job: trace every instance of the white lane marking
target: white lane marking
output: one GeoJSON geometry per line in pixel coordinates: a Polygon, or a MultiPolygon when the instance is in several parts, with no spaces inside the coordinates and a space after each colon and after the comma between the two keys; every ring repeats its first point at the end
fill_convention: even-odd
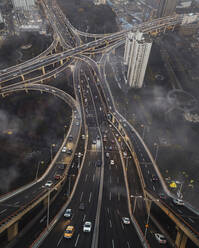
{"type": "Polygon", "coordinates": [[[114,240],[112,240],[112,247],[114,248],[114,240]]]}
{"type": "Polygon", "coordinates": [[[90,160],[88,166],[92,165],[91,164],[90,160]]]}
{"type": "Polygon", "coordinates": [[[142,160],[145,161],[144,157],[143,156],[142,160]]]}
{"type": "Polygon", "coordinates": [[[75,244],[75,248],[76,247],[79,239],[80,234],[78,234],[75,244]]]}
{"type": "Polygon", "coordinates": [[[88,174],[86,174],[85,179],[85,183],[87,180],[88,174]]]}
{"type": "Polygon", "coordinates": [[[20,201],[18,201],[13,204],[16,205],[20,203],[20,201]]]}
{"type": "Polygon", "coordinates": [[[119,216],[120,214],[119,209],[117,209],[117,212],[119,216]]]}
{"type": "Polygon", "coordinates": [[[111,170],[111,165],[109,165],[109,170],[111,170]]]}
{"type": "Polygon", "coordinates": [[[194,220],[190,219],[192,218],[187,218],[193,223],[194,223],[194,220]]]}
{"type": "Polygon", "coordinates": [[[128,248],[130,248],[130,245],[128,241],[127,240],[127,244],[128,248]]]}
{"type": "Polygon", "coordinates": [[[107,211],[109,215],[109,208],[107,208],[107,211]]]}
{"type": "Polygon", "coordinates": [[[82,201],[83,193],[82,191],[80,198],[80,203],[82,201]]]}
{"type": "Polygon", "coordinates": [[[89,203],[90,203],[92,195],[92,192],[90,192],[89,199],[89,203]]]}
{"type": "Polygon", "coordinates": [[[95,173],[93,176],[93,183],[95,179],[95,173]]]}
{"type": "Polygon", "coordinates": [[[118,191],[118,201],[120,201],[120,193],[118,191]]]}
{"type": "Polygon", "coordinates": [[[153,184],[153,189],[155,192],[155,188],[153,184]]]}
{"type": "Polygon", "coordinates": [[[41,220],[40,218],[40,223],[42,223],[46,218],[46,214],[41,220]]]}
{"type": "Polygon", "coordinates": [[[148,174],[150,174],[149,170],[148,169],[148,174]]]}
{"type": "Polygon", "coordinates": [[[4,212],[8,210],[6,209],[5,209],[1,211],[0,214],[4,213],[4,212]]]}
{"type": "Polygon", "coordinates": [[[110,185],[112,181],[111,179],[111,175],[110,177],[110,185]]]}
{"type": "Polygon", "coordinates": [[[112,228],[112,224],[111,220],[109,220],[110,226],[110,228],[112,228]]]}
{"type": "Polygon", "coordinates": [[[86,216],[86,214],[84,214],[83,221],[84,223],[86,216]]]}
{"type": "Polygon", "coordinates": [[[63,238],[63,233],[58,241],[57,246],[58,247],[60,243],[63,238]]]}
{"type": "Polygon", "coordinates": [[[119,177],[117,177],[117,183],[119,183],[119,177]]]}
{"type": "Polygon", "coordinates": [[[142,158],[143,156],[143,154],[141,153],[142,158]]]}
{"type": "Polygon", "coordinates": [[[122,228],[124,231],[124,226],[122,222],[121,223],[122,228]]]}
{"type": "Polygon", "coordinates": [[[177,209],[178,212],[182,214],[182,211],[179,209],[177,209]]]}
{"type": "Polygon", "coordinates": [[[109,200],[111,200],[111,191],[109,195],[109,200]]]}

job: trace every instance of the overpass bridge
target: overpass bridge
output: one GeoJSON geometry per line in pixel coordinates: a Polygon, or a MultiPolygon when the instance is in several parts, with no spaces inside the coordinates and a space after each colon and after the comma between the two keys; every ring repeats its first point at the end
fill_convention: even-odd
{"type": "MultiPolygon", "coordinates": [[[[48,202],[54,199],[59,191],[61,190],[62,186],[66,179],[68,172],[77,144],[80,134],[81,126],[81,115],[80,110],[79,103],[75,100],[69,95],[63,91],[51,86],[38,84],[33,83],[27,86],[21,85],[16,86],[11,89],[7,90],[7,94],[12,93],[19,91],[35,91],[46,92],[54,95],[62,99],[65,103],[70,105],[73,110],[76,110],[76,118],[74,118],[74,113],[70,127],[69,132],[64,141],[58,152],[45,173],[41,178],[30,184],[25,186],[23,191],[20,190],[13,194],[0,198],[0,203],[2,203],[8,207],[17,197],[17,199],[21,198],[22,202],[18,207],[17,205],[14,211],[11,209],[1,214],[0,227],[0,234],[7,232],[8,241],[12,240],[18,233],[18,228],[21,222],[25,216],[39,206],[47,207],[48,202]],[[55,171],[57,171],[57,167],[56,163],[63,159],[63,153],[61,153],[62,148],[65,144],[67,147],[69,133],[73,135],[74,141],[76,141],[69,145],[71,146],[72,144],[73,154],[65,160],[64,159],[66,165],[64,170],[59,172],[62,176],[60,180],[54,182],[53,187],[49,188],[45,187],[44,185],[46,181],[46,176],[50,175],[54,175],[55,171]],[[80,122],[80,125],[75,125],[77,115],[80,122]],[[29,198],[23,197],[28,194],[29,198]],[[37,191],[35,196],[35,192],[37,191]]],[[[0,208],[2,208],[1,204],[0,208]]]]}

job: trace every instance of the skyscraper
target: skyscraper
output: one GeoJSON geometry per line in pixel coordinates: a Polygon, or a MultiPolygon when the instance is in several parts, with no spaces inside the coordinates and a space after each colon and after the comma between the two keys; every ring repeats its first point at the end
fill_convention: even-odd
{"type": "Polygon", "coordinates": [[[157,17],[160,17],[172,15],[174,12],[175,11],[178,0],[160,0],[159,3],[157,14],[157,17]]]}
{"type": "Polygon", "coordinates": [[[140,88],[142,87],[146,69],[151,48],[152,44],[152,41],[148,38],[150,37],[145,37],[142,33],[138,32],[134,34],[130,33],[127,38],[125,49],[124,58],[124,64],[128,64],[127,81],[128,85],[131,87],[136,88],[140,88]]]}

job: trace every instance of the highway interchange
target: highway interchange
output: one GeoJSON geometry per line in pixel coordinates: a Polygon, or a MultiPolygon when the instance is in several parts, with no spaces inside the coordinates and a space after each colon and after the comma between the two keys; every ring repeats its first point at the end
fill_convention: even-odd
{"type": "MultiPolygon", "coordinates": [[[[44,241],[41,237],[34,243],[33,247],[37,247],[38,243],[43,247],[64,247],[67,242],[67,247],[131,247],[149,246],[144,237],[143,232],[146,219],[144,201],[138,204],[138,208],[143,211],[137,223],[132,216],[130,208],[135,205],[135,199],[129,196],[142,194],[142,187],[133,160],[129,158],[128,168],[125,168],[127,157],[132,156],[131,152],[133,146],[144,179],[146,190],[170,209],[184,224],[189,226],[194,233],[198,236],[198,215],[185,206],[178,206],[174,204],[171,197],[167,195],[166,199],[160,199],[159,194],[165,191],[165,187],[162,183],[161,177],[158,171],[154,166],[154,161],[137,133],[133,128],[117,111],[107,83],[104,67],[106,60],[105,54],[99,64],[82,54],[90,49],[96,49],[101,46],[112,47],[124,41],[126,31],[108,35],[97,40],[81,45],[80,39],[76,29],[71,30],[71,24],[67,26],[68,33],[59,20],[63,17],[57,10],[53,11],[52,7],[55,1],[44,1],[48,6],[47,11],[48,15],[53,16],[54,24],[53,29],[61,38],[61,42],[66,51],[29,61],[25,64],[14,67],[3,71],[1,75],[2,93],[8,93],[20,90],[38,90],[47,92],[61,98],[73,108],[73,115],[70,130],[64,142],[45,175],[37,181],[19,190],[0,199],[1,228],[19,212],[25,207],[50,191],[44,185],[46,181],[53,178],[55,172],[68,173],[58,168],[55,161],[62,161],[66,155],[60,151],[65,144],[71,143],[68,139],[69,134],[73,136],[72,148],[73,152],[66,164],[70,165],[80,136],[81,127],[85,125],[87,146],[77,182],[71,199],[66,203],[68,207],[72,208],[73,214],[70,220],[63,217],[63,208],[61,218],[52,226],[52,230],[48,235],[48,230],[44,229],[43,236],[47,237],[44,241]],[[34,84],[44,76],[39,79],[32,78],[31,84],[18,83],[17,85],[11,84],[7,87],[6,82],[42,67],[75,56],[75,69],[73,73],[74,88],[76,100],[72,99],[66,93],[47,85],[34,84]],[[74,237],[70,240],[64,240],[63,233],[65,228],[69,223],[75,226],[74,237]],[[83,233],[82,226],[85,220],[92,222],[92,232],[87,234],[83,233]],[[125,225],[122,221],[122,217],[131,217],[131,225],[125,225]],[[82,201],[85,205],[85,211],[79,210],[79,206],[82,201]],[[113,124],[110,116],[114,116],[116,120],[113,124]],[[103,140],[107,133],[107,141],[103,140]],[[110,164],[110,160],[114,160],[114,164],[110,164]],[[159,179],[153,180],[154,175],[159,179]],[[119,130],[119,125],[124,127],[119,130]],[[127,155],[122,154],[125,150],[127,155]],[[108,151],[109,157],[105,156],[108,151]],[[129,139],[125,140],[126,135],[129,139]]],[[[150,234],[148,238],[152,245],[158,248],[158,244],[150,234]]],[[[52,190],[58,182],[53,179],[52,190]]],[[[63,70],[72,60],[62,66],[63,70]]],[[[65,19],[64,25],[69,24],[65,19]]],[[[49,54],[50,49],[44,55],[49,54]]]]}

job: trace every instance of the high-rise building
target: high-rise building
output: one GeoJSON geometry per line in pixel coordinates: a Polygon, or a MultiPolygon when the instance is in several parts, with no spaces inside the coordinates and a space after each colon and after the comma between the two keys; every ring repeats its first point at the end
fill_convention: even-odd
{"type": "Polygon", "coordinates": [[[95,5],[106,4],[106,0],[95,0],[95,5]]]}
{"type": "Polygon", "coordinates": [[[173,14],[176,8],[178,1],[179,0],[160,0],[159,2],[157,14],[157,17],[161,17],[168,16],[173,14]]]}
{"type": "Polygon", "coordinates": [[[12,0],[13,7],[16,9],[24,10],[28,11],[35,6],[35,0],[12,0]]]}
{"type": "Polygon", "coordinates": [[[149,38],[148,36],[144,36],[142,32],[138,32],[136,33],[131,33],[128,35],[125,47],[124,60],[124,64],[128,64],[127,81],[127,82],[130,87],[137,88],[141,88],[143,84],[146,69],[149,57],[152,44],[152,42],[149,38]]]}

